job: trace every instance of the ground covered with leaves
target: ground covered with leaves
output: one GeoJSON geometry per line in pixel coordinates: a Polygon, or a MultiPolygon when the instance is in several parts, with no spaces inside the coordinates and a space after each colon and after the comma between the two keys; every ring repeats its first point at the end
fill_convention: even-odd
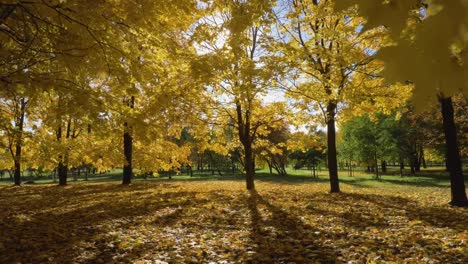
{"type": "Polygon", "coordinates": [[[279,183],[257,182],[257,192],[248,192],[241,181],[201,181],[197,182],[153,182],[122,186],[115,183],[77,184],[62,188],[50,185],[14,187],[0,187],[0,263],[179,263],[383,263],[387,262],[408,263],[468,263],[468,209],[448,207],[449,189],[445,187],[422,187],[400,186],[394,188],[370,187],[343,184],[341,194],[328,194],[329,186],[325,183],[279,183]]]}

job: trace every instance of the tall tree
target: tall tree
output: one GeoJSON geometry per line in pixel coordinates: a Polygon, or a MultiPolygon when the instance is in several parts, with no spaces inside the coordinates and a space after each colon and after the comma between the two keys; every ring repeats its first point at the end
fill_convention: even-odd
{"type": "Polygon", "coordinates": [[[468,24],[468,6],[465,0],[444,1],[438,0],[429,1],[415,0],[409,1],[399,0],[394,3],[383,1],[359,0],[348,0],[339,2],[339,8],[344,8],[354,4],[359,4],[359,11],[368,21],[366,25],[367,29],[383,25],[388,28],[394,44],[381,50],[378,56],[387,63],[384,73],[389,82],[402,81],[412,81],[415,85],[413,102],[417,108],[421,108],[431,101],[438,100],[443,118],[444,130],[446,145],[446,156],[451,178],[452,199],[450,203],[455,206],[468,206],[468,201],[465,188],[453,112],[452,95],[459,92],[468,94],[468,54],[466,50],[468,46],[468,40],[466,36],[468,24]]]}
{"type": "Polygon", "coordinates": [[[274,1],[257,0],[253,1],[235,1],[215,1],[210,7],[210,14],[203,19],[198,28],[198,47],[200,55],[199,61],[194,67],[211,71],[211,73],[200,72],[200,76],[207,80],[209,96],[214,96],[212,102],[216,104],[214,116],[225,125],[233,125],[236,129],[238,139],[242,146],[247,189],[251,190],[255,188],[254,183],[255,166],[254,143],[259,131],[266,125],[273,125],[275,118],[270,116],[261,114],[262,104],[260,96],[265,93],[271,85],[275,72],[267,68],[268,62],[268,55],[267,42],[270,23],[267,15],[274,1]],[[207,35],[216,37],[207,39],[207,35]],[[265,120],[264,116],[268,116],[265,120]]]}
{"type": "Polygon", "coordinates": [[[297,100],[304,110],[309,111],[313,114],[321,113],[323,122],[327,128],[327,153],[331,192],[340,192],[339,186],[336,141],[336,120],[343,109],[363,110],[365,105],[367,109],[390,108],[402,102],[407,92],[385,86],[379,76],[383,65],[372,56],[381,44],[386,41],[384,32],[380,30],[369,31],[361,34],[360,30],[363,20],[357,16],[355,10],[338,11],[334,9],[334,1],[298,0],[284,1],[276,14],[279,34],[277,46],[280,53],[279,60],[284,66],[288,74],[282,83],[289,95],[297,100]]]}

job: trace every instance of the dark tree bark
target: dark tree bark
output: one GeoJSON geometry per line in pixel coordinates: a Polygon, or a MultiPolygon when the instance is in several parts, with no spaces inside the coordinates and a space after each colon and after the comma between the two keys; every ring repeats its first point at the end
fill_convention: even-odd
{"type": "Polygon", "coordinates": [[[416,174],[414,162],[412,160],[410,163],[410,175],[414,175],[413,176],[416,174]]]}
{"type": "Polygon", "coordinates": [[[336,104],[331,102],[327,105],[327,147],[328,167],[330,180],[331,192],[333,193],[340,192],[338,174],[337,154],[336,145],[336,137],[335,118],[336,104]]]}
{"type": "Polygon", "coordinates": [[[248,109],[245,113],[245,119],[242,112],[242,106],[238,103],[236,104],[237,122],[239,138],[243,146],[244,150],[244,166],[246,174],[246,186],[248,190],[255,190],[254,182],[255,166],[254,162],[254,158],[252,146],[253,142],[253,136],[251,133],[251,129],[250,112],[248,109]]]}
{"type": "Polygon", "coordinates": [[[419,157],[419,162],[420,166],[422,166],[425,170],[427,167],[424,153],[424,149],[422,145],[420,146],[419,157]]]}
{"type": "Polygon", "coordinates": [[[85,167],[85,176],[84,180],[87,181],[88,181],[89,171],[90,173],[91,168],[85,167]]]}
{"type": "Polygon", "coordinates": [[[387,163],[384,159],[381,163],[381,169],[382,173],[386,173],[387,171],[387,163]]]}
{"type": "Polygon", "coordinates": [[[268,157],[266,160],[269,170],[269,174],[272,175],[273,173],[272,169],[273,171],[272,163],[268,157]]]}
{"type": "Polygon", "coordinates": [[[24,122],[26,110],[27,100],[26,102],[25,98],[21,98],[19,102],[19,114],[15,123],[16,129],[15,141],[14,164],[14,184],[18,186],[21,185],[21,160],[22,152],[23,134],[24,122]]]}
{"type": "Polygon", "coordinates": [[[415,172],[420,172],[421,166],[421,160],[419,154],[418,156],[418,152],[417,154],[416,152],[414,160],[415,172]]]}
{"type": "Polygon", "coordinates": [[[374,160],[375,166],[375,173],[376,179],[379,179],[380,178],[378,164],[377,156],[375,154],[375,162],[374,160]]]}
{"type": "Polygon", "coordinates": [[[245,156],[245,160],[246,180],[246,186],[248,190],[252,190],[255,189],[254,182],[254,176],[255,170],[254,166],[253,157],[252,145],[250,144],[245,144],[247,145],[244,145],[245,156]]]}
{"type": "MultiPolygon", "coordinates": [[[[68,173],[68,150],[67,150],[64,157],[60,156],[59,157],[58,172],[59,182],[59,186],[65,186],[67,185],[68,173]]],[[[70,118],[67,122],[67,128],[65,137],[66,139],[70,138],[71,134],[71,122],[70,118]]],[[[62,137],[62,132],[61,123],[57,131],[57,140],[60,141],[62,137]]]]}
{"type": "Polygon", "coordinates": [[[346,162],[347,172],[348,170],[348,176],[351,177],[352,177],[351,170],[351,163],[346,162]]]}
{"type": "MultiPolygon", "coordinates": [[[[123,167],[123,175],[122,184],[127,185],[131,183],[132,176],[133,172],[132,164],[133,144],[132,129],[128,122],[124,122],[124,136],[123,134],[124,141],[124,153],[125,163],[123,167]]],[[[135,101],[135,97],[131,95],[130,102],[126,102],[130,108],[134,108],[135,101]]]]}
{"type": "Polygon", "coordinates": [[[61,161],[60,161],[58,165],[58,170],[59,186],[65,186],[67,185],[67,181],[68,167],[66,164],[61,161]]]}
{"type": "Polygon", "coordinates": [[[193,177],[193,173],[192,166],[189,165],[188,168],[190,177],[193,177]]]}
{"type": "Polygon", "coordinates": [[[446,152],[447,166],[449,170],[451,185],[451,200],[450,204],[454,206],[463,206],[468,207],[468,200],[466,194],[461,160],[458,145],[456,128],[454,118],[454,111],[451,97],[440,96],[439,99],[441,106],[441,110],[443,118],[443,123],[446,145],[446,152]]]}

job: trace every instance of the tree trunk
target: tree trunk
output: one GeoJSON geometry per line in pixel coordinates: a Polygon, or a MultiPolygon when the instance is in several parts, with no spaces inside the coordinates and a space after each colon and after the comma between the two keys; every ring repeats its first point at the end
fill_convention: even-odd
{"type": "MultiPolygon", "coordinates": [[[[17,161],[15,161],[14,164],[14,185],[20,186],[21,184],[21,163],[17,161]]],[[[20,151],[21,153],[21,150],[20,151]]]]}
{"type": "Polygon", "coordinates": [[[415,165],[415,172],[420,172],[421,164],[421,160],[418,154],[415,155],[415,161],[414,159],[415,165]]]}
{"type": "Polygon", "coordinates": [[[375,165],[375,173],[376,179],[379,179],[380,178],[378,164],[377,156],[375,154],[375,163],[374,161],[375,165]]]}
{"type": "Polygon", "coordinates": [[[23,131],[25,115],[27,102],[26,103],[25,98],[21,98],[19,102],[19,108],[20,112],[18,114],[18,118],[15,123],[16,129],[16,140],[14,156],[14,184],[18,186],[21,185],[21,161],[22,151],[23,135],[23,131]]]}
{"type": "Polygon", "coordinates": [[[335,116],[336,104],[330,102],[327,107],[327,150],[328,168],[330,180],[331,192],[333,193],[340,192],[338,174],[337,154],[336,145],[336,135],[335,120],[335,116]]]}
{"type": "Polygon", "coordinates": [[[246,181],[246,186],[248,190],[252,190],[255,189],[254,182],[254,175],[255,171],[253,159],[253,153],[251,144],[246,144],[247,145],[244,145],[245,157],[245,161],[246,181]]]}
{"type": "Polygon", "coordinates": [[[450,175],[451,185],[451,200],[450,204],[454,206],[468,206],[468,200],[466,194],[461,160],[458,145],[456,128],[454,118],[454,111],[451,97],[446,97],[440,96],[439,100],[441,104],[441,110],[443,118],[443,123],[446,145],[446,153],[447,163],[450,175]]]}
{"type": "Polygon", "coordinates": [[[352,165],[351,160],[348,164],[349,177],[352,177],[352,165]]]}
{"type": "MultiPolygon", "coordinates": [[[[133,172],[132,165],[132,156],[133,144],[132,129],[128,122],[124,122],[124,136],[123,134],[124,141],[124,153],[125,163],[123,167],[123,175],[122,184],[126,185],[131,183],[132,176],[133,172]]],[[[135,97],[131,95],[130,102],[127,102],[130,108],[134,109],[134,105],[135,97]]]]}
{"type": "Polygon", "coordinates": [[[273,173],[272,168],[273,170],[271,162],[267,157],[266,161],[269,168],[269,174],[272,175],[273,173]]]}
{"type": "Polygon", "coordinates": [[[90,170],[90,168],[85,167],[85,176],[84,180],[87,181],[88,181],[88,177],[90,170]]]}
{"type": "MultiPolygon", "coordinates": [[[[66,186],[67,184],[68,170],[68,148],[65,153],[65,157],[59,156],[58,172],[59,182],[59,186],[66,186]]],[[[69,119],[67,123],[66,138],[66,139],[70,138],[71,124],[71,120],[69,119]]],[[[62,137],[62,128],[60,123],[57,132],[57,141],[60,141],[62,137]]]]}
{"type": "Polygon", "coordinates": [[[66,186],[67,184],[67,178],[68,170],[68,166],[61,161],[60,161],[58,165],[58,170],[59,186],[66,186]]]}
{"type": "Polygon", "coordinates": [[[252,147],[254,136],[255,135],[251,135],[251,127],[250,112],[249,110],[245,111],[245,121],[243,116],[242,107],[240,103],[236,103],[236,108],[238,131],[239,138],[244,148],[244,166],[246,174],[246,188],[249,190],[254,190],[255,188],[254,183],[255,165],[252,147]]]}
{"type": "Polygon", "coordinates": [[[381,163],[381,169],[382,173],[386,173],[387,171],[387,163],[384,159],[381,163]]]}
{"type": "Polygon", "coordinates": [[[190,166],[188,166],[189,172],[190,177],[193,177],[193,173],[192,166],[188,165],[190,166]]]}
{"type": "Polygon", "coordinates": [[[418,162],[420,167],[422,166],[425,170],[427,167],[424,155],[424,149],[422,145],[420,147],[418,158],[419,156],[419,160],[418,162]]]}

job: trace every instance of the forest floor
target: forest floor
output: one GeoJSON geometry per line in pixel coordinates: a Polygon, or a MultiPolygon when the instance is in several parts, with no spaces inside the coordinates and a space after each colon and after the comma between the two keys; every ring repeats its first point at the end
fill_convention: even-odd
{"type": "Polygon", "coordinates": [[[394,184],[386,182],[367,184],[358,180],[341,183],[342,193],[330,195],[327,181],[288,181],[257,180],[257,192],[246,192],[243,181],[221,180],[189,181],[142,181],[125,187],[114,182],[100,183],[75,183],[63,188],[46,184],[17,187],[0,186],[0,263],[292,263],[468,263],[468,233],[467,229],[468,209],[449,207],[450,191],[446,184],[394,184]]]}

